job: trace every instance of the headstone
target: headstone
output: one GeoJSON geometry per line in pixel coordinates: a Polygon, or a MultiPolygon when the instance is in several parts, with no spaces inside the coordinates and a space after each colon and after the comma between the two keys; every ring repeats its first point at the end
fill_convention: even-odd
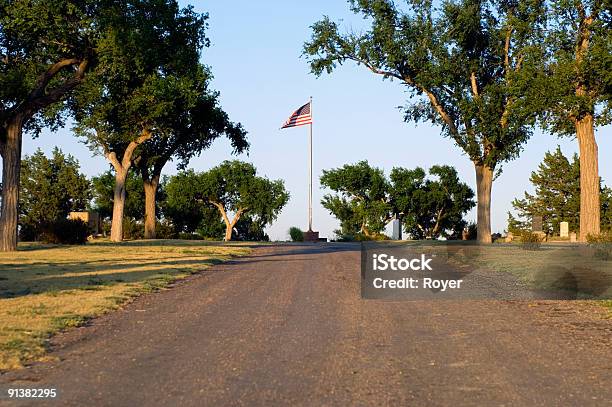
{"type": "Polygon", "coordinates": [[[571,232],[573,233],[570,233],[570,242],[574,243],[577,242],[577,234],[575,232],[571,232]]]}
{"type": "Polygon", "coordinates": [[[509,232],[508,233],[505,238],[505,242],[510,243],[513,241],[513,233],[509,232]]]}
{"type": "Polygon", "coordinates": [[[568,238],[569,236],[569,223],[567,222],[561,222],[560,225],[560,237],[563,238],[568,238]]]}
{"type": "Polygon", "coordinates": [[[543,223],[542,216],[533,216],[532,219],[532,232],[536,233],[538,232],[542,232],[542,227],[543,223]]]}
{"type": "Polygon", "coordinates": [[[402,240],[401,225],[401,221],[398,219],[394,219],[392,222],[392,239],[395,240],[402,240]]]}

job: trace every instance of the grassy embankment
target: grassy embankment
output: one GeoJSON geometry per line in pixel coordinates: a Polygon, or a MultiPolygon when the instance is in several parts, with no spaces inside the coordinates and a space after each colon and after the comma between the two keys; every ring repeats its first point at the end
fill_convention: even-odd
{"type": "Polygon", "coordinates": [[[572,287],[577,290],[577,299],[595,299],[598,304],[609,308],[612,314],[612,281],[612,258],[603,258],[597,254],[595,249],[586,245],[563,243],[544,243],[529,251],[520,244],[499,243],[487,246],[467,246],[467,250],[457,250],[447,249],[450,257],[454,257],[470,267],[475,267],[512,274],[531,287],[544,289],[572,287]]]}
{"type": "Polygon", "coordinates": [[[117,244],[102,241],[80,246],[48,246],[36,244],[22,244],[16,253],[0,253],[0,369],[12,369],[21,367],[25,362],[45,359],[47,345],[49,337],[60,330],[82,324],[90,318],[116,308],[135,296],[160,289],[172,282],[202,270],[214,264],[234,256],[247,254],[250,250],[246,246],[197,241],[140,241],[117,244]]]}
{"type": "MultiPolygon", "coordinates": [[[[597,304],[608,307],[612,318],[612,255],[612,246],[602,246],[598,249],[588,245],[564,243],[545,243],[533,246],[530,250],[519,243],[499,243],[481,246],[476,244],[454,241],[449,242],[433,241],[411,241],[399,243],[418,247],[425,252],[449,257],[448,261],[467,270],[474,268],[507,273],[515,276],[529,287],[536,289],[563,289],[576,290],[576,299],[595,300],[597,304]],[[609,254],[602,257],[602,251],[609,254]]],[[[388,244],[399,244],[391,242],[388,244]]]]}
{"type": "Polygon", "coordinates": [[[480,250],[477,263],[481,266],[497,271],[507,272],[534,286],[550,285],[569,277],[582,293],[582,298],[600,298],[595,302],[610,309],[610,315],[612,315],[612,284],[612,258],[603,258],[597,255],[595,249],[586,245],[563,243],[545,243],[535,250],[526,250],[519,244],[494,244],[484,250],[480,250]]]}

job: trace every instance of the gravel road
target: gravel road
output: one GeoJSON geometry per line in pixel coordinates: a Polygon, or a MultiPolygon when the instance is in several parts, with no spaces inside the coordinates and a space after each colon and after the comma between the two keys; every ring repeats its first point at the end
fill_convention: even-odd
{"type": "Polygon", "coordinates": [[[144,296],[120,310],[94,320],[90,325],[58,335],[54,340],[53,362],[36,364],[24,370],[2,375],[0,386],[58,388],[58,399],[54,402],[37,400],[29,405],[118,406],[295,406],[476,405],[543,405],[612,405],[612,319],[605,319],[603,309],[593,305],[556,301],[378,301],[360,299],[359,245],[350,244],[295,245],[273,245],[256,248],[252,255],[213,267],[162,292],[144,296]]]}

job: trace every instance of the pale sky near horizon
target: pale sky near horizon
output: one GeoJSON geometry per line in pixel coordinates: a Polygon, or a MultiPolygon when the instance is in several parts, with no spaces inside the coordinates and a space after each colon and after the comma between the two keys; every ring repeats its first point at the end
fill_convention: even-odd
{"type": "MultiPolygon", "coordinates": [[[[397,107],[405,104],[407,94],[398,82],[384,81],[363,68],[349,63],[337,69],[334,73],[317,78],[310,73],[306,60],[300,57],[303,43],[310,38],[310,26],[326,14],[335,20],[343,19],[342,26],[347,29],[358,29],[363,23],[360,17],[351,14],[346,1],[237,1],[181,1],[184,5],[192,3],[198,12],[210,12],[208,34],[212,46],[203,51],[202,61],[211,67],[215,76],[211,86],[220,92],[222,105],[233,120],[241,122],[249,133],[251,148],[249,155],[230,156],[231,148],[225,140],[219,140],[211,148],[192,160],[190,167],[198,171],[206,170],[227,159],[236,158],[254,163],[260,174],[273,179],[284,179],[292,198],[277,220],[267,231],[272,240],[286,240],[290,225],[307,229],[307,205],[308,167],[307,154],[308,126],[282,130],[278,128],[295,109],[313,96],[314,137],[314,228],[324,237],[332,237],[339,224],[319,203],[327,191],[321,190],[318,181],[321,171],[366,159],[374,166],[384,169],[387,173],[394,167],[430,167],[436,164],[449,164],[458,169],[461,178],[475,190],[475,176],[472,163],[452,141],[441,136],[439,128],[428,124],[404,123],[402,113],[397,107]]],[[[492,201],[492,232],[503,231],[512,199],[532,190],[528,177],[541,161],[546,151],[553,150],[558,143],[567,157],[577,151],[577,140],[562,139],[537,131],[517,160],[504,164],[501,176],[494,182],[492,201]]],[[[45,131],[39,139],[24,138],[23,154],[30,154],[39,147],[48,153],[56,145],[79,159],[83,172],[90,176],[98,174],[110,168],[103,157],[95,156],[73,136],[68,128],[53,134],[45,131]]],[[[612,127],[598,129],[600,175],[607,185],[612,185],[612,127]]],[[[176,174],[176,167],[170,162],[163,173],[176,174]]],[[[467,217],[475,220],[474,209],[467,217]]]]}

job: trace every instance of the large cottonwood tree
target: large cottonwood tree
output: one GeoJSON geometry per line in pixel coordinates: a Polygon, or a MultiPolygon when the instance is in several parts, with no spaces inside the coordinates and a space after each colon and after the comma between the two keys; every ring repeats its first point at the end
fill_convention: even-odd
{"type": "Polygon", "coordinates": [[[56,126],[62,122],[65,104],[61,103],[75,87],[82,83],[93,64],[96,44],[103,35],[100,31],[105,25],[100,17],[106,2],[57,0],[39,0],[17,1],[4,0],[0,2],[0,153],[3,162],[2,173],[2,208],[0,218],[0,251],[16,251],[22,138],[24,132],[36,134],[45,126],[56,126]]]}
{"type": "Polygon", "coordinates": [[[128,10],[116,14],[117,23],[111,39],[103,44],[99,52],[99,64],[105,68],[97,71],[95,76],[78,90],[75,98],[77,124],[75,130],[93,150],[103,153],[116,172],[111,233],[111,240],[117,242],[123,239],[123,214],[125,199],[125,183],[128,173],[138,157],[137,151],[142,144],[161,134],[170,112],[175,112],[181,108],[191,108],[200,94],[198,87],[194,85],[200,68],[199,62],[200,50],[209,42],[204,34],[207,16],[194,13],[191,7],[181,9],[175,0],[163,0],[124,5],[128,10]]]}
{"type": "Polygon", "coordinates": [[[352,61],[383,77],[398,80],[407,88],[411,95],[404,119],[412,121],[428,121],[442,127],[443,134],[453,140],[473,162],[476,174],[478,205],[478,240],[484,243],[491,242],[491,190],[494,177],[502,164],[518,156],[524,143],[531,135],[530,127],[538,107],[531,104],[528,94],[537,91],[537,76],[533,61],[540,58],[538,45],[542,36],[543,12],[541,1],[535,0],[500,2],[488,2],[477,0],[445,1],[438,8],[432,1],[412,0],[401,6],[390,0],[351,0],[350,4],[353,11],[362,15],[371,25],[369,30],[361,34],[354,33],[342,34],[337,24],[326,17],[312,26],[313,32],[312,39],[304,45],[304,54],[308,57],[313,74],[331,73],[338,65],[352,61]]]}
{"type": "Polygon", "coordinates": [[[600,230],[600,184],[598,168],[598,148],[595,136],[595,127],[608,124],[612,121],[612,15],[610,0],[551,0],[549,4],[550,13],[546,46],[549,52],[549,58],[546,68],[548,79],[548,86],[541,96],[547,99],[544,121],[545,127],[560,135],[574,136],[578,139],[580,163],[580,239],[584,242],[589,234],[598,234],[600,230]]]}

